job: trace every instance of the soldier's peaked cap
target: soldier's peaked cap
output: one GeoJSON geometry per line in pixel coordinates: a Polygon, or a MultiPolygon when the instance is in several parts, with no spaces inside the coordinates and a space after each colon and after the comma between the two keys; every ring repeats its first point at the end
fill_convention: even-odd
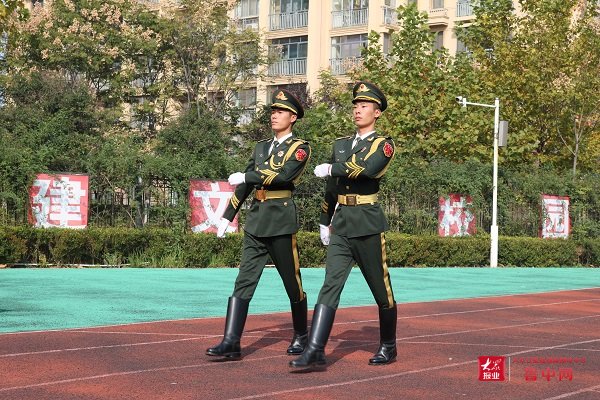
{"type": "Polygon", "coordinates": [[[385,96],[381,90],[374,84],[370,82],[364,81],[360,81],[355,84],[353,90],[353,98],[352,103],[355,103],[359,101],[364,101],[373,102],[378,104],[381,111],[384,111],[387,107],[387,101],[385,96]]]}
{"type": "Polygon", "coordinates": [[[301,119],[304,115],[304,110],[300,102],[296,97],[286,90],[281,89],[273,92],[271,100],[272,101],[271,106],[272,109],[281,109],[289,111],[297,115],[297,119],[301,119]]]}

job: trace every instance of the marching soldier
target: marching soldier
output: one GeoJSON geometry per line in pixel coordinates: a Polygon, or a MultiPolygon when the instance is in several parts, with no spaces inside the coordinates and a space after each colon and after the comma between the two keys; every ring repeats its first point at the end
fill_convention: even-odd
{"type": "Polygon", "coordinates": [[[308,162],[311,150],[307,142],[296,137],[292,132],[293,124],[305,114],[299,100],[283,89],[273,93],[271,108],[271,126],[275,138],[258,142],[245,171],[231,174],[228,179],[229,183],[237,186],[219,226],[217,236],[224,237],[227,227],[248,196],[254,191],[254,198],[247,214],[244,232],[242,259],[232,295],[229,299],[224,334],[221,343],[206,350],[206,355],[237,359],[241,357],[240,341],[248,311],[249,303],[254,293],[268,257],[272,259],[281,277],[290,301],[294,334],[287,351],[288,356],[302,354],[308,339],[307,324],[307,300],[302,285],[296,237],[298,226],[296,208],[292,195],[296,185],[308,162]]]}
{"type": "Polygon", "coordinates": [[[395,152],[394,144],[391,138],[379,135],[375,130],[376,121],[387,107],[387,101],[380,89],[370,82],[358,82],[353,89],[353,115],[357,131],[356,135],[340,138],[334,142],[331,162],[317,166],[314,171],[317,177],[327,178],[326,190],[320,218],[320,236],[324,245],[328,245],[325,281],[320,291],[314,313],[307,347],[300,357],[290,362],[291,368],[307,368],[326,365],[324,349],[329,337],[342,290],[353,265],[358,264],[370,288],[379,308],[380,334],[380,345],[377,351],[369,360],[370,365],[383,365],[394,361],[397,355],[396,342],[397,311],[386,258],[384,233],[388,228],[386,219],[378,201],[379,182],[389,166],[395,152]]]}

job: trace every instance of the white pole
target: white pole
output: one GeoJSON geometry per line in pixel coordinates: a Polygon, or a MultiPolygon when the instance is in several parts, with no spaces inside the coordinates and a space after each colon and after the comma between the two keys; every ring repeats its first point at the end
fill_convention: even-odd
{"type": "Polygon", "coordinates": [[[498,265],[498,237],[497,214],[497,202],[498,180],[498,152],[499,130],[499,111],[500,103],[497,97],[494,104],[495,109],[494,128],[494,139],[493,144],[494,148],[493,161],[493,196],[492,219],[492,224],[490,233],[491,237],[490,260],[490,267],[495,269],[498,265]]]}

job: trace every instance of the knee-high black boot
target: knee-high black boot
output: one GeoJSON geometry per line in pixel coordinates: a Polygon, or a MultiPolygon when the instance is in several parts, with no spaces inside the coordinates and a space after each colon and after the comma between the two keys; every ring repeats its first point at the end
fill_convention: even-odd
{"type": "Polygon", "coordinates": [[[395,360],[397,356],[396,338],[397,316],[397,309],[396,304],[391,308],[379,308],[380,332],[380,346],[378,350],[369,361],[369,365],[383,365],[388,364],[395,360]]]}
{"type": "Polygon", "coordinates": [[[326,362],[324,350],[328,340],[332,327],[335,315],[336,309],[330,307],[323,304],[316,304],[313,316],[311,330],[309,337],[308,344],[301,356],[294,360],[290,361],[289,365],[293,368],[306,368],[325,365],[326,362]]]}
{"type": "Polygon", "coordinates": [[[229,299],[223,341],[218,345],[207,349],[206,354],[210,356],[216,356],[236,359],[241,357],[241,350],[240,341],[248,313],[249,303],[251,301],[232,296],[229,299]]]}
{"type": "Polygon", "coordinates": [[[291,302],[291,309],[294,334],[292,340],[287,350],[287,355],[298,355],[302,354],[308,342],[307,317],[307,299],[305,294],[304,299],[298,302],[291,302]]]}

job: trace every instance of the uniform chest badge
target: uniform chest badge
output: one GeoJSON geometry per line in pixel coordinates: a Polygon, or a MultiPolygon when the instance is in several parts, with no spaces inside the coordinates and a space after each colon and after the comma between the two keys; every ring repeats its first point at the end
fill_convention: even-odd
{"type": "Polygon", "coordinates": [[[298,149],[295,154],[295,157],[297,161],[303,161],[307,156],[307,152],[302,149],[298,149]]]}
{"type": "Polygon", "coordinates": [[[277,154],[278,157],[283,157],[284,153],[285,152],[281,150],[281,152],[280,150],[277,154]]]}
{"type": "Polygon", "coordinates": [[[390,157],[391,157],[394,151],[393,146],[389,143],[386,142],[383,148],[384,155],[389,158],[390,157]]]}

